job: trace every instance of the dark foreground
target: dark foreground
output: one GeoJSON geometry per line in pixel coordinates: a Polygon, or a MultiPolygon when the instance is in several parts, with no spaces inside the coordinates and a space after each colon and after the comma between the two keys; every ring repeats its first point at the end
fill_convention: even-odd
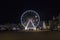
{"type": "Polygon", "coordinates": [[[0,40],[60,40],[60,32],[0,32],[0,40]]]}

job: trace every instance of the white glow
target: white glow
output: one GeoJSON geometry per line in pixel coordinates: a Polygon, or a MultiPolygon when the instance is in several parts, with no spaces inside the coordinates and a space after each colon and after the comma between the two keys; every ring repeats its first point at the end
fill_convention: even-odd
{"type": "Polygon", "coordinates": [[[44,20],[43,23],[43,29],[46,29],[46,25],[44,20]]]}
{"type": "Polygon", "coordinates": [[[32,20],[33,19],[29,19],[29,20],[25,28],[25,30],[27,30],[31,29],[36,30],[36,28],[32,20]],[[31,24],[28,23],[31,23],[33,27],[29,27],[27,26],[31,24]]]}
{"type": "Polygon", "coordinates": [[[37,18],[37,16],[34,17],[37,18]]]}

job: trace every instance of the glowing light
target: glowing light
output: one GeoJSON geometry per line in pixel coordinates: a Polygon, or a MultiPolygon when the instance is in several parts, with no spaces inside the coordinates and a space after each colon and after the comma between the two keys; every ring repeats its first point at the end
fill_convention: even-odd
{"type": "Polygon", "coordinates": [[[46,25],[44,20],[43,23],[43,29],[46,29],[46,25]]]}
{"type": "Polygon", "coordinates": [[[37,16],[34,17],[37,18],[37,16]]]}
{"type": "Polygon", "coordinates": [[[31,29],[36,30],[36,28],[32,20],[33,19],[29,19],[29,20],[25,28],[25,30],[29,29],[27,30],[31,29]],[[33,27],[32,27],[27,26],[31,24],[28,23],[31,23],[33,27]]]}

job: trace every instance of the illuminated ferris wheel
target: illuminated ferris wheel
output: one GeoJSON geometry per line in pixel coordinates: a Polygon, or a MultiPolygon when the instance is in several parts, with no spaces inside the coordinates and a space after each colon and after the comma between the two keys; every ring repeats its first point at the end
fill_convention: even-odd
{"type": "Polygon", "coordinates": [[[32,10],[27,10],[24,12],[23,13],[21,16],[21,23],[25,28],[25,30],[29,29],[33,29],[36,30],[36,28],[39,24],[40,23],[40,19],[39,15],[36,11],[32,10]]]}

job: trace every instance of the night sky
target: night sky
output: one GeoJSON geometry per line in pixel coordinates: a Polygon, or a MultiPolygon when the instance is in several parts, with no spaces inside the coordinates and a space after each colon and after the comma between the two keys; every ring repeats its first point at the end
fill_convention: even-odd
{"type": "Polygon", "coordinates": [[[42,20],[48,20],[52,18],[52,16],[57,16],[59,14],[60,10],[60,6],[59,2],[54,1],[56,2],[52,1],[47,1],[49,2],[45,1],[41,1],[43,2],[39,1],[27,0],[24,1],[22,0],[23,1],[19,0],[21,1],[16,0],[12,1],[14,0],[7,0],[9,1],[4,1],[0,6],[3,6],[1,7],[0,8],[1,12],[0,13],[0,24],[7,23],[19,23],[21,14],[26,10],[31,9],[36,10],[39,14],[42,20]]]}

